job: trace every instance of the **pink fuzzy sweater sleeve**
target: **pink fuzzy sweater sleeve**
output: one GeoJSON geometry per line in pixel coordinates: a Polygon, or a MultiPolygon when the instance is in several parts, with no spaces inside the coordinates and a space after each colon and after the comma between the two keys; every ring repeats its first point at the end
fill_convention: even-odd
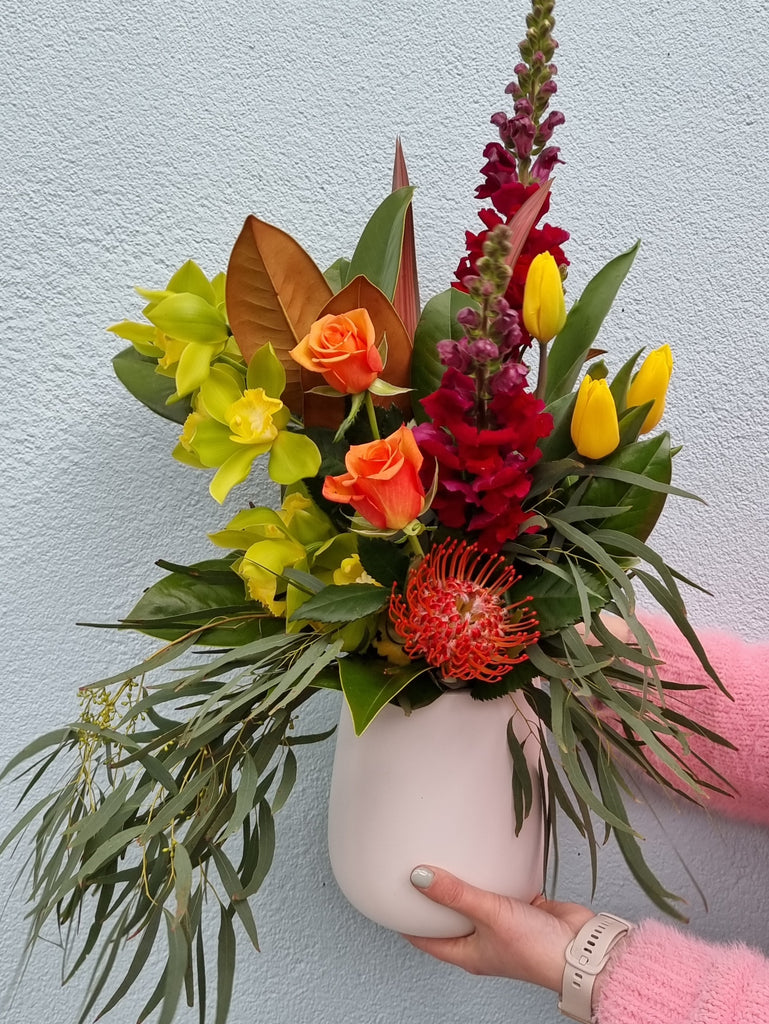
{"type": "MultiPolygon", "coordinates": [[[[769,1024],[769,961],[762,954],[741,945],[720,946],[707,943],[670,926],[647,920],[635,929],[605,971],[596,1011],[600,1024],[769,1024]]],[[[726,699],[703,671],[695,655],[673,625],[666,620],[648,619],[646,624],[667,667],[666,677],[684,682],[705,684],[706,689],[685,694],[681,700],[689,704],[698,720],[730,740],[738,749],[733,751],[700,739],[695,750],[738,789],[734,797],[712,794],[707,806],[727,815],[769,825],[769,707],[767,679],[769,675],[769,645],[749,645],[725,633],[702,633],[701,638],[712,663],[735,701],[726,699]]]]}

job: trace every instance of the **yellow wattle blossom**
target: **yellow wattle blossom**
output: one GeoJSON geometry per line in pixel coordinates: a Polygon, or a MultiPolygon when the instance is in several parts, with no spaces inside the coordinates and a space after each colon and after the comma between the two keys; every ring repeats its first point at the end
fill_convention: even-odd
{"type": "Polygon", "coordinates": [[[226,418],[231,440],[244,445],[268,445],[278,436],[278,426],[273,422],[273,418],[283,407],[283,403],[280,399],[268,397],[263,388],[246,389],[241,397],[227,409],[226,418]]]}
{"type": "Polygon", "coordinates": [[[664,411],[667,391],[673,368],[672,352],[668,344],[664,344],[658,348],[650,352],[636,374],[628,390],[627,401],[628,407],[640,406],[650,401],[654,403],[650,409],[641,428],[641,433],[650,432],[660,421],[664,411]]]}
{"type": "Polygon", "coordinates": [[[584,457],[597,460],[606,457],[616,449],[620,441],[617,411],[613,396],[605,378],[595,380],[587,374],[580,385],[571,424],[571,436],[578,453],[584,457]]]}
{"type": "Polygon", "coordinates": [[[541,343],[546,344],[554,338],[562,329],[566,320],[566,313],[562,280],[557,263],[550,252],[543,252],[534,257],[529,268],[525,282],[522,311],[523,321],[527,331],[541,343]]]}

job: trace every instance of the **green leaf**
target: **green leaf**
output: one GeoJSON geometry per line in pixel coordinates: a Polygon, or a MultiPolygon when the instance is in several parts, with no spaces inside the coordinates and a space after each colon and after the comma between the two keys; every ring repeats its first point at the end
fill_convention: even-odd
{"type": "Polygon", "coordinates": [[[414,187],[406,186],[388,195],[371,217],[363,232],[350,262],[347,272],[347,283],[359,276],[364,276],[377,287],[392,301],[395,291],[400,266],[405,220],[414,192],[414,187]]]}
{"type": "MultiPolygon", "coordinates": [[[[588,505],[631,506],[629,511],[612,517],[609,524],[612,530],[625,533],[644,541],[648,537],[661,514],[667,496],[664,492],[656,491],[606,476],[592,479],[584,494],[584,503],[588,505]]],[[[669,436],[664,433],[620,449],[600,464],[605,469],[636,474],[648,481],[670,485],[672,473],[669,436]]]]}
{"type": "Polygon", "coordinates": [[[163,910],[158,906],[153,909],[148,918],[135,952],[124,978],[105,1005],[101,1009],[98,1015],[97,1020],[104,1016],[118,1004],[131,988],[139,977],[145,965],[154,946],[163,910]]]}
{"type": "Polygon", "coordinates": [[[166,979],[163,995],[163,1002],[157,1024],[172,1024],[176,1013],[186,972],[189,955],[189,948],[183,932],[174,922],[173,915],[168,910],[164,910],[168,935],[168,958],[166,962],[166,979]]]}
{"type": "Polygon", "coordinates": [[[283,763],[283,770],[281,775],[281,779],[272,802],[272,809],[273,813],[277,813],[285,804],[295,784],[297,775],[297,763],[296,756],[291,749],[288,749],[283,763]]]}
{"type": "Polygon", "coordinates": [[[574,454],[575,447],[571,437],[571,423],[576,402],[576,393],[567,393],[554,401],[545,409],[553,417],[554,425],[552,432],[545,438],[541,439],[538,443],[542,456],[541,465],[560,460],[574,454]]]}
{"type": "Polygon", "coordinates": [[[404,585],[410,562],[410,558],[406,551],[391,542],[379,538],[358,536],[358,552],[364,571],[384,587],[390,590],[394,584],[404,585]]]}
{"type": "Polygon", "coordinates": [[[349,272],[350,262],[347,258],[341,257],[328,267],[323,276],[335,294],[342,290],[351,278],[349,272]]]}
{"type": "Polygon", "coordinates": [[[176,391],[175,379],[156,373],[157,361],[140,355],[132,346],[125,349],[113,357],[112,363],[115,374],[126,389],[140,402],[153,412],[170,421],[183,424],[192,409],[189,400],[184,399],[168,406],[167,402],[176,391]]]}
{"type": "Polygon", "coordinates": [[[546,398],[548,404],[571,391],[579,375],[587,355],[626,275],[635,257],[640,243],[636,243],[631,249],[610,261],[587,285],[582,295],[569,312],[564,328],[550,346],[548,354],[548,375],[546,398]]]}
{"type": "MultiPolygon", "coordinates": [[[[510,599],[514,601],[526,599],[528,604],[535,610],[539,621],[539,629],[544,633],[559,630],[566,625],[582,620],[582,606],[579,593],[572,577],[568,574],[561,575],[546,571],[537,577],[526,576],[514,586],[510,592],[510,599]]],[[[577,571],[585,587],[591,609],[598,610],[608,602],[609,594],[606,585],[600,577],[579,567],[577,571]]]]}
{"type": "MultiPolygon", "coordinates": [[[[123,622],[143,633],[163,639],[174,640],[210,620],[235,615],[259,615],[260,609],[256,604],[245,602],[243,581],[231,570],[229,560],[205,560],[186,568],[186,573],[173,572],[148,588],[123,622]],[[217,568],[222,569],[222,574],[214,576],[205,570],[217,568]],[[200,570],[199,576],[188,572],[196,569],[200,570]],[[229,574],[229,580],[224,573],[225,569],[229,574]]],[[[215,627],[199,635],[196,642],[211,645],[247,643],[263,634],[263,620],[255,618],[234,624],[231,628],[215,627]]]]}
{"type": "Polygon", "coordinates": [[[382,659],[375,659],[353,656],[349,656],[339,661],[342,688],[350,710],[356,735],[361,735],[383,707],[396,697],[410,682],[428,670],[428,666],[421,662],[413,662],[406,666],[394,666],[382,659]]]}
{"type": "Polygon", "coordinates": [[[626,406],[627,394],[630,382],[636,363],[643,351],[643,347],[634,353],[623,365],[615,376],[610,386],[610,390],[614,398],[616,407],[620,414],[625,410],[626,406]]]}
{"type": "Polygon", "coordinates": [[[518,836],[531,809],[533,801],[533,788],[531,776],[524,751],[524,744],[517,737],[513,726],[514,718],[511,718],[507,726],[507,740],[513,763],[512,779],[515,815],[515,834],[518,836]]]}
{"type": "Polygon", "coordinates": [[[388,589],[370,584],[358,584],[336,585],[327,585],[323,590],[309,598],[291,617],[290,621],[299,620],[311,620],[326,623],[338,623],[354,621],[375,613],[388,603],[390,595],[388,589]]]}
{"type": "Polygon", "coordinates": [[[215,1020],[214,1024],[227,1024],[233,988],[236,953],[236,939],[230,916],[226,908],[222,905],[220,916],[220,925],[218,937],[217,972],[217,996],[215,1020]]]}
{"type": "Polygon", "coordinates": [[[464,329],[456,321],[456,315],[463,308],[476,305],[470,296],[452,287],[428,300],[423,310],[415,333],[412,360],[412,405],[414,416],[418,423],[425,422],[428,418],[421,404],[421,399],[434,392],[439,387],[445,368],[438,358],[436,345],[440,340],[459,339],[464,335],[464,329]]]}

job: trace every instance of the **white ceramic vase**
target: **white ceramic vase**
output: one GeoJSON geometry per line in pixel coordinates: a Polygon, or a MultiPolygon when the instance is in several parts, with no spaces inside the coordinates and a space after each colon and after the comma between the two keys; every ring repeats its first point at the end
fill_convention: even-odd
{"type": "Polygon", "coordinates": [[[407,717],[399,707],[387,705],[360,738],[355,736],[347,704],[343,703],[332,778],[329,811],[329,846],[332,868],[338,885],[351,904],[363,914],[383,926],[408,934],[437,937],[459,936],[472,931],[468,918],[430,901],[411,886],[410,873],[415,866],[426,863],[441,866],[477,886],[529,901],[542,889],[544,868],[544,813],[536,774],[539,770],[539,743],[531,709],[519,694],[483,702],[473,700],[467,691],[452,691],[407,717]],[[511,777],[513,768],[505,731],[511,718],[535,781],[533,808],[516,838],[511,777]]]}

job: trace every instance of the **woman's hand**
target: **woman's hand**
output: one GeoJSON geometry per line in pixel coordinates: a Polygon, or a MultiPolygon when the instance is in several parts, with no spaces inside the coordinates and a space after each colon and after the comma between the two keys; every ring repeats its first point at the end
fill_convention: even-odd
{"type": "Polygon", "coordinates": [[[456,965],[473,974],[501,976],[529,982],[560,993],[565,961],[565,950],[582,926],[594,916],[592,911],[577,904],[550,901],[540,894],[529,904],[473,887],[440,868],[421,866],[414,870],[411,879],[416,888],[428,898],[464,914],[474,924],[474,931],[468,936],[447,939],[404,936],[412,945],[442,961],[456,965]]]}

